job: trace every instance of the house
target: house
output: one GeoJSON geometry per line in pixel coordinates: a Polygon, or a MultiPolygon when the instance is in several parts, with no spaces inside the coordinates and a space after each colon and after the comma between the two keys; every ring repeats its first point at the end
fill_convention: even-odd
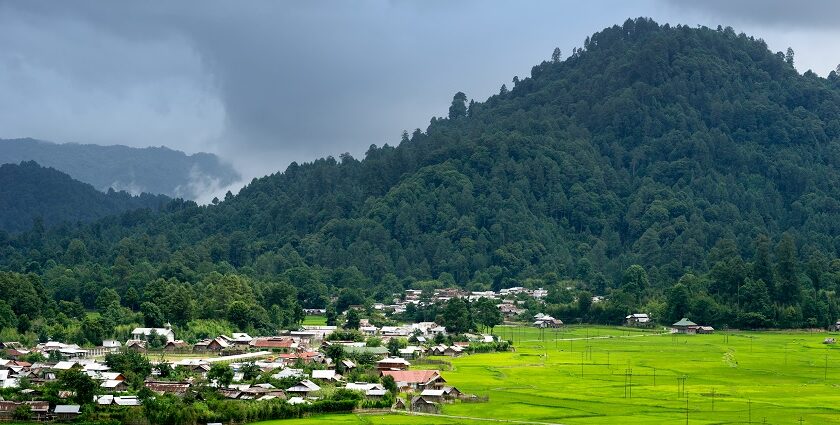
{"type": "Polygon", "coordinates": [[[395,402],[393,406],[392,405],[392,410],[407,410],[407,406],[405,401],[403,398],[397,397],[395,402]]]}
{"type": "Polygon", "coordinates": [[[381,376],[391,376],[395,381],[399,388],[419,389],[432,388],[443,386],[446,382],[437,370],[406,370],[404,371],[381,371],[381,376]]]}
{"type": "Polygon", "coordinates": [[[686,318],[682,318],[681,320],[673,324],[671,331],[672,333],[689,334],[696,334],[697,332],[698,325],[686,318]]]}
{"type": "Polygon", "coordinates": [[[145,351],[147,345],[146,341],[142,340],[135,339],[131,340],[128,340],[125,345],[126,350],[141,351],[145,351]]]}
{"type": "Polygon", "coordinates": [[[374,383],[358,382],[353,383],[348,383],[345,388],[349,390],[360,391],[364,393],[366,398],[370,400],[376,400],[380,399],[384,396],[387,391],[381,384],[374,383]]]}
{"type": "Polygon", "coordinates": [[[303,370],[301,369],[288,368],[284,368],[277,373],[271,376],[275,379],[282,379],[290,377],[304,377],[305,375],[303,370]]]}
{"type": "Polygon", "coordinates": [[[301,380],[298,384],[287,389],[286,391],[290,393],[294,393],[300,395],[307,396],[312,393],[319,391],[321,388],[310,380],[301,380]]]}
{"type": "Polygon", "coordinates": [[[48,419],[50,406],[48,401],[26,401],[22,404],[28,405],[33,419],[40,421],[44,421],[48,419]]]}
{"type": "Polygon", "coordinates": [[[697,333],[700,334],[713,334],[714,332],[714,328],[710,326],[699,326],[697,329],[697,333]]]}
{"type": "Polygon", "coordinates": [[[433,401],[439,403],[443,401],[444,395],[444,389],[425,389],[421,392],[420,396],[430,401],[433,401]]]}
{"type": "Polygon", "coordinates": [[[629,315],[625,317],[625,326],[647,326],[650,322],[650,318],[648,314],[642,313],[635,313],[629,315]]]}
{"type": "Polygon", "coordinates": [[[256,349],[265,350],[269,350],[277,352],[283,352],[287,353],[297,351],[299,344],[294,339],[286,337],[267,337],[263,338],[254,338],[249,342],[249,346],[256,349]]]}
{"type": "Polygon", "coordinates": [[[334,381],[336,382],[341,380],[341,375],[337,374],[335,370],[312,370],[311,375],[312,379],[318,379],[326,381],[334,381]]]}
{"type": "Polygon", "coordinates": [[[30,418],[35,420],[42,421],[48,419],[49,411],[49,402],[45,401],[27,401],[23,402],[3,401],[0,397],[0,421],[5,421],[12,420],[15,412],[20,406],[29,406],[31,415],[30,418]]]}
{"type": "Polygon", "coordinates": [[[421,396],[414,396],[411,401],[411,412],[430,413],[438,413],[440,409],[438,403],[435,402],[421,396]]]}
{"type": "Polygon", "coordinates": [[[354,362],[348,359],[341,359],[340,364],[344,367],[345,371],[347,371],[356,368],[357,366],[354,362]]]}
{"type": "Polygon", "coordinates": [[[79,416],[81,405],[56,405],[53,411],[56,419],[60,421],[71,421],[75,419],[79,416]]]}
{"type": "Polygon", "coordinates": [[[197,342],[193,347],[193,351],[201,352],[216,351],[221,351],[230,347],[230,345],[223,337],[217,337],[213,339],[207,339],[197,342]]]}
{"type": "Polygon", "coordinates": [[[408,359],[413,359],[418,358],[422,355],[423,351],[422,347],[410,345],[405,348],[399,349],[399,353],[401,358],[408,359]]]}
{"type": "Polygon", "coordinates": [[[90,354],[96,356],[100,356],[110,354],[114,354],[119,353],[122,347],[122,343],[117,340],[103,340],[102,345],[94,348],[90,354]]]}
{"type": "Polygon", "coordinates": [[[95,396],[94,400],[96,404],[101,405],[107,405],[130,406],[140,406],[141,403],[137,396],[116,396],[108,394],[109,395],[105,395],[95,396]]]}
{"type": "Polygon", "coordinates": [[[556,319],[551,316],[540,313],[534,316],[535,320],[533,323],[534,326],[540,328],[555,328],[563,326],[563,322],[559,319],[556,319]]]}
{"type": "Polygon", "coordinates": [[[367,336],[371,336],[376,335],[377,330],[376,326],[360,326],[359,330],[364,334],[367,336]]]}
{"type": "Polygon", "coordinates": [[[452,399],[457,398],[461,396],[461,391],[454,387],[448,386],[446,386],[442,388],[442,389],[444,393],[444,397],[450,399],[452,399]]]}
{"type": "Polygon", "coordinates": [[[112,392],[124,392],[128,390],[128,386],[124,380],[104,380],[100,385],[100,387],[107,391],[112,392]]]}
{"type": "Polygon", "coordinates": [[[454,346],[439,345],[433,346],[430,350],[430,354],[437,356],[446,356],[455,357],[459,356],[464,353],[465,349],[461,346],[454,346]]]}
{"type": "Polygon", "coordinates": [[[840,320],[837,320],[833,326],[830,326],[829,330],[836,331],[840,331],[840,320]]]}
{"type": "Polygon", "coordinates": [[[182,340],[174,340],[168,342],[164,345],[163,350],[171,352],[176,351],[186,351],[190,349],[189,344],[182,340]]]}
{"type": "Polygon", "coordinates": [[[168,394],[183,395],[187,393],[191,385],[189,382],[180,382],[158,381],[146,381],[144,385],[152,391],[158,394],[168,394]]]}
{"type": "Polygon", "coordinates": [[[132,340],[137,340],[148,341],[152,335],[161,335],[165,337],[167,342],[175,340],[175,335],[171,328],[171,325],[167,324],[167,326],[163,328],[136,328],[131,332],[132,340]]]}
{"type": "Polygon", "coordinates": [[[377,370],[408,370],[410,363],[404,359],[399,357],[388,357],[377,362],[376,365],[377,370]]]}
{"type": "Polygon", "coordinates": [[[232,333],[231,337],[225,337],[231,345],[244,346],[249,346],[253,338],[249,334],[245,333],[232,333]]]}

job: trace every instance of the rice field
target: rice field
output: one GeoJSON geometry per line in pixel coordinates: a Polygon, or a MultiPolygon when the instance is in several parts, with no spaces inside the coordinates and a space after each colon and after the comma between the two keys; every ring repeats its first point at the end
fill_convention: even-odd
{"type": "Polygon", "coordinates": [[[451,359],[452,368],[442,373],[446,380],[464,392],[490,396],[488,403],[459,403],[444,405],[441,417],[390,415],[334,415],[311,418],[300,422],[363,423],[381,424],[402,423],[487,423],[494,418],[506,422],[580,424],[764,424],[840,424],[840,348],[822,343],[826,337],[840,338],[839,334],[799,332],[731,332],[708,335],[675,335],[621,328],[583,326],[541,331],[533,327],[496,327],[496,334],[515,341],[516,352],[480,354],[451,359]]]}

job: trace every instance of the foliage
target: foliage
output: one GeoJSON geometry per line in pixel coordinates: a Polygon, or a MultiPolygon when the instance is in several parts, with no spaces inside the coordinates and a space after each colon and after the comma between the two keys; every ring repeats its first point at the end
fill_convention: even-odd
{"type": "MultiPolygon", "coordinates": [[[[58,335],[85,342],[115,333],[109,323],[88,322],[83,333],[79,309],[94,309],[104,287],[113,289],[128,312],[108,314],[127,325],[140,307],[145,323],[168,321],[181,328],[195,319],[224,321],[232,328],[270,333],[297,325],[303,318],[302,308],[324,308],[334,298],[336,315],[353,305],[366,309],[374,302],[389,302],[394,293],[410,287],[422,289],[456,286],[473,291],[519,286],[548,288],[550,301],[545,308],[564,320],[616,323],[645,306],[662,306],[667,319],[682,313],[716,326],[827,326],[840,315],[836,293],[840,287],[840,207],[840,86],[836,72],[826,79],[810,72],[800,75],[782,55],[769,51],[765,42],[728,29],[661,25],[643,17],[599,31],[567,58],[542,62],[526,77],[483,102],[466,102],[467,95],[456,94],[446,118],[433,118],[427,129],[404,134],[398,146],[372,146],[361,161],[347,155],[291,164],[285,171],[258,179],[218,204],[203,206],[175,199],[160,214],[138,209],[85,225],[66,224],[47,230],[41,222],[24,232],[0,237],[0,297],[17,316],[16,330],[39,339],[58,335]],[[587,303],[585,294],[605,296],[605,302],[587,303]],[[668,290],[679,281],[683,286],[677,293],[668,290]]],[[[454,302],[438,308],[406,310],[411,320],[438,321],[455,333],[486,325],[475,307],[454,302]]],[[[16,324],[0,304],[0,321],[7,327],[16,324]]]]}

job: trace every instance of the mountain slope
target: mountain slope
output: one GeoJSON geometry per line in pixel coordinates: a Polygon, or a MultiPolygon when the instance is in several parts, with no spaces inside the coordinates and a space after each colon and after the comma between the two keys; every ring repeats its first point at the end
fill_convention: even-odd
{"type": "MultiPolygon", "coordinates": [[[[362,162],[346,156],[290,165],[286,171],[258,179],[219,205],[170,204],[170,214],[107,219],[74,235],[53,234],[41,242],[38,261],[60,257],[73,237],[100,248],[96,261],[110,265],[116,257],[111,247],[145,243],[151,239],[165,241],[164,252],[139,253],[132,261],[154,263],[159,277],[198,280],[213,264],[261,277],[285,279],[296,285],[302,294],[360,290],[384,299],[399,286],[430,279],[477,289],[524,285],[559,287],[559,280],[574,279],[578,288],[624,300],[620,293],[633,295],[616,312],[663,301],[675,282],[686,280],[692,295],[727,308],[709,323],[734,323],[743,314],[759,314],[783,326],[803,322],[783,321],[779,312],[806,299],[829,296],[839,289],[840,211],[840,85],[834,72],[825,80],[812,73],[798,74],[787,57],[768,51],[765,43],[730,30],[661,25],[639,18],[596,33],[568,59],[534,66],[531,77],[518,79],[485,102],[466,102],[466,96],[456,94],[448,118],[433,118],[427,130],[405,135],[398,146],[371,147],[362,162]],[[762,281],[779,310],[742,311],[740,286],[762,281]]],[[[19,253],[28,251],[31,237],[15,239],[0,257],[7,268],[24,269],[19,253]]],[[[828,320],[828,300],[820,311],[791,313],[828,320]]],[[[305,295],[299,300],[306,306],[323,306],[323,297],[305,295]]],[[[746,316],[742,324],[764,323],[746,316]]],[[[704,314],[715,310],[708,306],[696,310],[704,314]]]]}
{"type": "Polygon", "coordinates": [[[47,167],[51,167],[68,174],[75,179],[91,184],[100,191],[111,189],[137,194],[146,192],[194,200],[212,188],[222,188],[239,180],[240,175],[228,165],[222,163],[215,155],[204,153],[189,155],[163,147],[135,148],[120,145],[106,146],[87,144],[57,144],[30,139],[0,139],[0,163],[18,163],[24,161],[34,161],[47,167]]]}
{"type": "Polygon", "coordinates": [[[54,169],[41,167],[36,162],[24,162],[18,165],[14,164],[0,164],[0,230],[13,232],[26,230],[32,228],[34,219],[39,218],[44,226],[51,226],[64,222],[89,222],[107,216],[130,210],[148,208],[158,210],[169,200],[166,196],[142,194],[138,196],[132,196],[124,192],[113,192],[103,193],[96,190],[91,185],[79,182],[54,169]]]}

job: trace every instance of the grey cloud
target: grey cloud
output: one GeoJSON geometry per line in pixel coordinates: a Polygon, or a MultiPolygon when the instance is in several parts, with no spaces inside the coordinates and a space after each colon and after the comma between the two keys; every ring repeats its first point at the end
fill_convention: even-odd
{"type": "Polygon", "coordinates": [[[666,0],[671,6],[677,8],[691,9],[720,18],[748,23],[810,29],[823,28],[835,30],[840,26],[840,2],[833,0],[743,0],[739,1],[725,0],[683,1],[677,0],[666,0]]]}
{"type": "Polygon", "coordinates": [[[567,54],[593,32],[635,16],[651,16],[662,22],[693,24],[695,9],[657,0],[585,2],[577,5],[546,0],[522,3],[499,1],[287,1],[71,2],[32,1],[0,2],[0,100],[0,126],[3,137],[30,136],[51,140],[169,146],[190,152],[203,151],[215,152],[235,163],[246,178],[281,170],[291,161],[306,161],[347,151],[360,157],[369,145],[398,142],[402,129],[425,128],[431,115],[445,115],[451,95],[460,90],[481,101],[516,75],[525,76],[558,45],[567,54]]]}

